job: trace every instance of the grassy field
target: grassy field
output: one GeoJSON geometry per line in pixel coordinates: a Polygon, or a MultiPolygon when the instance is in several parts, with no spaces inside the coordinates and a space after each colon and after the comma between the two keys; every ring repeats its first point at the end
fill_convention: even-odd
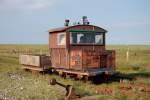
{"type": "Polygon", "coordinates": [[[150,45],[111,45],[107,46],[107,49],[112,49],[116,50],[116,64],[117,70],[124,74],[133,78],[135,79],[130,81],[129,80],[125,80],[121,82],[113,80],[99,84],[94,84],[90,81],[86,83],[84,83],[81,81],[74,81],[74,80],[67,77],[67,79],[60,78],[60,77],[56,75],[44,74],[46,75],[38,74],[33,74],[29,72],[25,72],[25,71],[21,69],[21,65],[19,65],[18,56],[23,53],[34,54],[49,54],[48,52],[49,50],[47,45],[0,45],[0,100],[2,99],[7,100],[56,100],[64,98],[65,93],[65,89],[59,86],[52,86],[48,85],[48,80],[51,78],[57,78],[58,81],[65,84],[70,84],[74,87],[76,92],[79,94],[83,96],[91,96],[96,95],[97,100],[148,100],[150,97],[150,45]],[[127,49],[129,52],[129,58],[127,62],[126,55],[127,49]]]}

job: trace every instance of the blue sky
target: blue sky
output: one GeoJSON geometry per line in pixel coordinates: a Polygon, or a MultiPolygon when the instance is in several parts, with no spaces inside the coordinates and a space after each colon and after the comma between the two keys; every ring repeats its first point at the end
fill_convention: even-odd
{"type": "Polygon", "coordinates": [[[71,23],[81,21],[81,17],[86,15],[91,23],[92,24],[99,26],[108,30],[106,43],[109,44],[150,44],[150,0],[0,0],[0,44],[4,43],[7,44],[13,43],[22,44],[48,44],[48,34],[47,29],[57,27],[63,27],[65,19],[70,19],[71,23]]]}

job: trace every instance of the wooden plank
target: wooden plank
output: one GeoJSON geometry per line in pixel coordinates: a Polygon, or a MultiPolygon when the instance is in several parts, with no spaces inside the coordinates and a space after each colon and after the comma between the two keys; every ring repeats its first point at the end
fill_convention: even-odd
{"type": "Polygon", "coordinates": [[[52,65],[51,64],[50,56],[40,55],[20,55],[19,60],[20,64],[27,66],[33,66],[39,68],[37,67],[41,68],[45,67],[43,68],[47,68],[52,65]]]}
{"type": "Polygon", "coordinates": [[[22,66],[23,69],[26,69],[39,71],[46,71],[42,68],[29,66],[22,66]]]}
{"type": "MultiPolygon", "coordinates": [[[[88,72],[84,72],[80,71],[70,70],[60,69],[56,69],[56,71],[61,72],[59,71],[71,74],[84,75],[88,76],[92,76],[92,74],[88,72]]],[[[94,73],[93,72],[93,74],[94,74],[94,73]]]]}
{"type": "Polygon", "coordinates": [[[30,65],[35,66],[40,66],[40,56],[30,55],[20,55],[19,60],[20,60],[20,64],[30,65]]]}

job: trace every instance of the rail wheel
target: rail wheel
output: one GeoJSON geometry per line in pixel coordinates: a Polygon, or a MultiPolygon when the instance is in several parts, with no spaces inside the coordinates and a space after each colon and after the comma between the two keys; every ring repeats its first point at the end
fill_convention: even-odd
{"type": "Polygon", "coordinates": [[[63,72],[64,71],[59,71],[59,76],[65,78],[67,77],[67,73],[63,72]]]}
{"type": "Polygon", "coordinates": [[[110,75],[104,74],[103,73],[102,77],[104,81],[104,82],[108,82],[109,76],[110,75]]]}
{"type": "Polygon", "coordinates": [[[62,77],[65,78],[67,77],[67,73],[63,72],[62,77]]]}
{"type": "Polygon", "coordinates": [[[87,82],[89,77],[87,76],[83,76],[83,79],[85,83],[87,82]]]}
{"type": "Polygon", "coordinates": [[[76,79],[81,80],[83,77],[83,75],[78,75],[77,74],[76,79]]]}
{"type": "Polygon", "coordinates": [[[39,71],[35,70],[29,70],[33,73],[31,74],[37,74],[35,75],[39,74],[39,71]]]}
{"type": "Polygon", "coordinates": [[[64,72],[60,71],[58,72],[59,76],[61,76],[62,78],[63,73],[64,72]]]}

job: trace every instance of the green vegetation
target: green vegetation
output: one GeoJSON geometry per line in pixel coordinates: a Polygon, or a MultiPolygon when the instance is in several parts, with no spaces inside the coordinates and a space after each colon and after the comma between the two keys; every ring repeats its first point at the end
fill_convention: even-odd
{"type": "Polygon", "coordinates": [[[47,54],[48,56],[49,52],[48,45],[0,45],[0,99],[13,100],[25,100],[23,99],[32,100],[56,100],[59,98],[64,98],[65,93],[65,89],[59,86],[52,86],[48,85],[48,80],[51,78],[57,78],[57,82],[58,81],[65,84],[72,84],[75,89],[77,93],[83,96],[89,96],[96,95],[97,100],[148,100],[150,97],[149,95],[150,91],[150,45],[113,45],[107,46],[107,49],[112,49],[116,50],[116,62],[117,62],[116,66],[117,70],[127,75],[135,78],[136,79],[131,81],[125,80],[121,83],[120,82],[112,81],[107,83],[103,83],[96,85],[94,84],[90,81],[86,83],[84,83],[81,81],[74,81],[74,80],[67,77],[67,79],[60,78],[60,77],[56,75],[46,74],[45,75],[39,74],[32,74],[31,72],[27,72],[21,69],[21,65],[19,65],[19,61],[18,60],[19,54],[25,53],[32,54],[47,54]],[[127,62],[126,55],[127,50],[129,50],[129,57],[127,62]]]}
{"type": "Polygon", "coordinates": [[[117,69],[120,71],[127,72],[131,71],[131,72],[135,71],[148,72],[150,71],[150,45],[113,45],[106,47],[111,50],[112,49],[116,50],[116,55],[117,69]],[[126,54],[128,50],[129,55],[128,60],[127,62],[127,59],[126,54]]]}

